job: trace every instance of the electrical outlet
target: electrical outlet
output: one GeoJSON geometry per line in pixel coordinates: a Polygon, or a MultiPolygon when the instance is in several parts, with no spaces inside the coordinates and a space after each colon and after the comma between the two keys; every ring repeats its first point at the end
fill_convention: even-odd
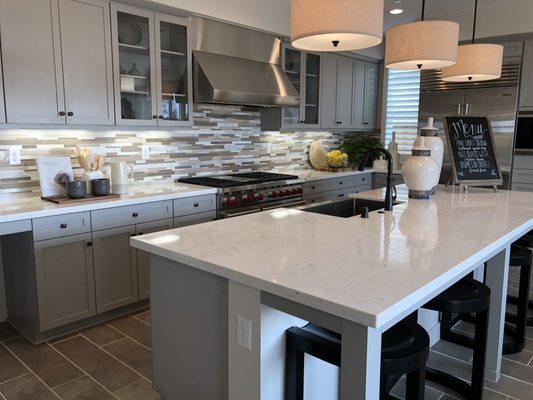
{"type": "Polygon", "coordinates": [[[8,159],[8,155],[9,151],[6,149],[0,149],[0,161],[4,161],[4,160],[8,159]]]}
{"type": "Polygon", "coordinates": [[[266,150],[268,154],[271,154],[272,152],[272,143],[270,142],[268,142],[266,146],[266,150]]]}
{"type": "Polygon", "coordinates": [[[141,156],[143,160],[148,160],[150,156],[150,147],[147,145],[142,145],[141,148],[141,156]]]}
{"type": "Polygon", "coordinates": [[[9,151],[9,161],[10,165],[20,165],[21,163],[21,154],[22,146],[10,146],[9,151]]]}
{"type": "Polygon", "coordinates": [[[251,351],[252,347],[251,339],[252,331],[252,322],[238,315],[237,326],[237,343],[242,347],[251,351]]]}

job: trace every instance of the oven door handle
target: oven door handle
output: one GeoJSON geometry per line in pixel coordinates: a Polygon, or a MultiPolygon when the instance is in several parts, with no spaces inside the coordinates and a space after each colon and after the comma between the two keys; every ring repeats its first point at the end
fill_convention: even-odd
{"type": "Polygon", "coordinates": [[[258,212],[263,211],[260,209],[252,209],[254,210],[249,210],[240,212],[232,213],[224,212],[224,211],[220,213],[223,217],[224,218],[234,217],[241,216],[258,212]]]}
{"type": "Polygon", "coordinates": [[[306,204],[306,201],[300,200],[300,201],[289,203],[274,205],[276,206],[266,207],[262,208],[263,211],[265,211],[279,208],[292,207],[298,206],[306,204]]]}

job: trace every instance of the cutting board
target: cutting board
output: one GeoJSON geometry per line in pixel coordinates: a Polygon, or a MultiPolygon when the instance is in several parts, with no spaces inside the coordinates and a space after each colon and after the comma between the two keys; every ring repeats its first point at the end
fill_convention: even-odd
{"type": "Polygon", "coordinates": [[[309,158],[310,162],[314,169],[319,170],[326,168],[328,168],[326,156],[326,151],[323,145],[319,141],[315,141],[310,144],[309,150],[309,158]]]}
{"type": "Polygon", "coordinates": [[[86,195],[85,197],[78,199],[72,199],[67,196],[57,196],[41,197],[42,200],[48,201],[53,203],[62,205],[69,204],[75,204],[95,202],[117,199],[121,198],[120,194],[110,194],[106,196],[102,196],[86,195]]]}

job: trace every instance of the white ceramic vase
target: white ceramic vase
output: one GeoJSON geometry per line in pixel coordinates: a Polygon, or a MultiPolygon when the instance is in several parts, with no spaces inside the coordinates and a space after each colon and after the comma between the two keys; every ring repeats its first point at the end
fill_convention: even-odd
{"type": "Polygon", "coordinates": [[[421,128],[420,135],[415,142],[415,147],[421,147],[422,145],[421,143],[423,139],[423,146],[430,149],[432,159],[437,163],[439,172],[436,178],[434,186],[432,189],[432,194],[435,194],[438,183],[439,183],[443,160],[444,150],[444,144],[442,140],[438,135],[439,130],[433,126],[434,119],[431,117],[428,118],[428,123],[426,127],[421,128]]]}
{"type": "Polygon", "coordinates": [[[440,170],[436,161],[431,156],[431,150],[424,145],[425,143],[422,137],[420,145],[412,149],[412,154],[404,163],[402,169],[402,173],[405,183],[409,190],[409,197],[416,199],[429,199],[436,182],[437,182],[440,175],[440,170]]]}

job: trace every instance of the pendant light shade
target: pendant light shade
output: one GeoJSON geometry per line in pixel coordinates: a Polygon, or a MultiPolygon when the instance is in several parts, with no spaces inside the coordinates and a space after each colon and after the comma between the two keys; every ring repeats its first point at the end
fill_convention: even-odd
{"type": "Polygon", "coordinates": [[[459,26],[456,22],[446,21],[429,20],[397,25],[388,30],[386,34],[386,43],[385,64],[387,68],[402,70],[414,70],[437,69],[447,67],[455,64],[457,59],[457,51],[459,36],[459,26]]]}
{"type": "Polygon", "coordinates": [[[448,82],[471,82],[493,80],[501,77],[503,58],[503,46],[494,44],[470,44],[459,46],[458,51],[457,63],[453,66],[442,69],[442,80],[448,82]]]}
{"type": "Polygon", "coordinates": [[[291,0],[291,30],[292,44],[295,48],[313,51],[346,51],[359,50],[380,44],[383,36],[383,24],[384,0],[291,0]]]}

